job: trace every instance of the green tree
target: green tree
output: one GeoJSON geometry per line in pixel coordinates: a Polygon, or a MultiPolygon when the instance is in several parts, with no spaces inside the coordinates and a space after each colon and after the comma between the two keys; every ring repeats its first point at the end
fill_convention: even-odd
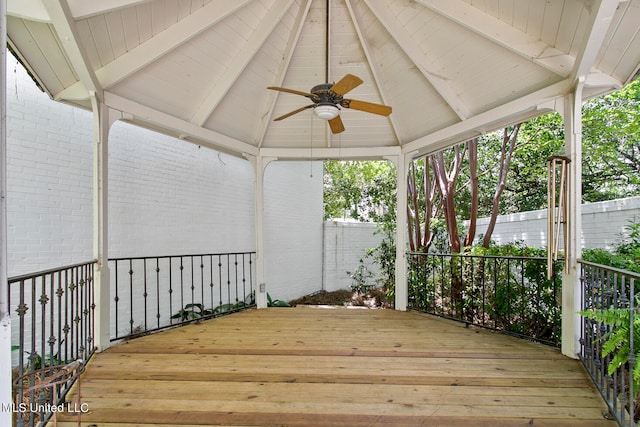
{"type": "Polygon", "coordinates": [[[583,106],[583,193],[585,201],[611,200],[616,198],[640,195],[640,80],[636,80],[619,91],[590,101],[583,106]]]}
{"type": "Polygon", "coordinates": [[[324,219],[332,218],[353,219],[364,222],[379,222],[395,217],[395,198],[396,184],[395,171],[392,165],[386,161],[326,161],[324,167],[324,219]]]}

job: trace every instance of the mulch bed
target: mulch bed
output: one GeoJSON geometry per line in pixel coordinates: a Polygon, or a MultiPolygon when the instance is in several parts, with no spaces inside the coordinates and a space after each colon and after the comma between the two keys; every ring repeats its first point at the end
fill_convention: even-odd
{"type": "Polygon", "coordinates": [[[385,289],[380,288],[371,290],[365,293],[358,293],[348,290],[339,290],[330,292],[322,291],[299,298],[290,302],[291,306],[302,305],[320,305],[343,306],[378,308],[393,308],[393,301],[388,301],[385,289]]]}

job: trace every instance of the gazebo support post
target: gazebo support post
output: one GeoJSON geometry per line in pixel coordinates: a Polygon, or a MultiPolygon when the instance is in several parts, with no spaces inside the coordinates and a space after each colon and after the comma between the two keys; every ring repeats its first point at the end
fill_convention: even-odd
{"type": "Polygon", "coordinates": [[[568,215],[564,226],[568,228],[568,238],[565,244],[565,261],[566,265],[562,277],[562,338],[561,349],[563,354],[576,359],[580,348],[580,317],[578,313],[580,309],[580,272],[577,260],[581,257],[581,212],[582,194],[581,190],[582,180],[582,115],[581,111],[583,79],[579,79],[572,93],[565,97],[563,108],[563,115],[565,131],[565,144],[566,156],[570,159],[568,176],[569,182],[568,190],[567,209],[568,215]]]}
{"type": "Polygon", "coordinates": [[[111,117],[110,110],[98,97],[95,93],[91,93],[91,99],[93,114],[93,245],[93,257],[97,262],[94,272],[95,306],[95,332],[94,343],[99,352],[110,346],[110,317],[111,309],[110,286],[110,276],[108,262],[108,136],[110,127],[115,120],[111,117]]]}
{"type": "MultiPolygon", "coordinates": [[[[0,403],[3,408],[10,408],[12,400],[11,323],[8,301],[7,262],[7,216],[6,193],[7,188],[6,181],[6,168],[7,164],[6,151],[6,90],[6,53],[6,0],[0,0],[0,44],[3,48],[0,52],[0,82],[2,90],[0,90],[0,403]]],[[[0,425],[12,426],[12,411],[0,410],[0,425]]]]}
{"type": "Polygon", "coordinates": [[[407,186],[406,173],[410,159],[408,155],[404,154],[400,154],[396,156],[385,156],[385,159],[392,162],[395,166],[396,170],[397,197],[396,206],[396,250],[395,273],[395,309],[401,311],[406,311],[408,304],[407,262],[406,252],[407,238],[407,214],[406,210],[407,198],[407,186]]]}
{"type": "Polygon", "coordinates": [[[255,156],[244,153],[244,157],[252,164],[254,171],[254,193],[255,215],[255,233],[256,255],[256,280],[255,301],[257,308],[265,308],[268,306],[266,285],[266,279],[264,253],[264,176],[265,170],[269,163],[277,159],[274,157],[266,157],[261,155],[255,156]]]}

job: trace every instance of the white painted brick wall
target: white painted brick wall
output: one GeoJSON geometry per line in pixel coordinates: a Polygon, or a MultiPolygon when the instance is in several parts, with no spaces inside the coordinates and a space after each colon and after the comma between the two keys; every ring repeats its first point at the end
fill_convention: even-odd
{"type": "Polygon", "coordinates": [[[7,154],[8,220],[8,272],[9,276],[91,259],[92,220],[91,213],[92,208],[91,183],[92,177],[91,114],[62,104],[54,103],[36,87],[13,57],[8,54],[7,85],[7,154]]]}
{"type": "Polygon", "coordinates": [[[323,167],[322,162],[276,162],[269,163],[265,171],[265,220],[269,225],[265,230],[265,245],[268,249],[265,254],[265,265],[267,279],[266,288],[272,299],[290,300],[320,290],[322,285],[322,249],[323,184],[322,179],[323,167]]]}
{"type": "MultiPolygon", "coordinates": [[[[380,234],[375,234],[377,224],[369,223],[360,223],[331,220],[324,222],[324,272],[323,279],[324,289],[328,291],[343,289],[349,289],[353,281],[347,272],[353,272],[358,268],[360,259],[365,258],[366,250],[378,246],[382,238],[380,234]]],[[[366,267],[376,275],[372,280],[373,285],[379,269],[369,259],[364,259],[366,267]]]]}
{"type": "MultiPolygon", "coordinates": [[[[109,135],[109,257],[116,257],[255,250],[254,214],[254,180],[252,167],[248,161],[117,121],[109,135]]],[[[7,90],[8,100],[9,276],[92,259],[92,113],[54,102],[38,89],[13,57],[9,54],[7,90]]],[[[322,163],[314,163],[313,178],[309,178],[309,162],[280,162],[268,166],[265,183],[267,205],[266,234],[275,237],[266,241],[267,250],[274,253],[272,259],[280,262],[282,248],[298,254],[302,242],[313,249],[296,262],[303,270],[314,276],[318,287],[321,280],[320,274],[322,211],[322,163]],[[308,261],[312,268],[302,266],[308,261]]],[[[286,282],[278,265],[271,268],[277,282],[286,282]]]]}
{"type": "MultiPolygon", "coordinates": [[[[620,235],[627,235],[626,228],[635,216],[636,222],[640,220],[640,196],[609,201],[582,204],[582,248],[595,248],[612,249],[620,239],[620,235]]],[[[499,215],[492,238],[496,243],[501,244],[518,241],[524,241],[528,245],[541,248],[547,246],[547,209],[500,216],[499,215]]],[[[484,217],[478,221],[477,235],[483,234],[486,230],[489,219],[484,217]]]]}
{"type": "MultiPolygon", "coordinates": [[[[109,257],[116,257],[255,250],[255,232],[254,179],[252,167],[246,160],[220,153],[118,121],[111,129],[109,140],[109,257]]],[[[8,55],[7,101],[8,105],[7,131],[8,217],[8,270],[9,277],[90,260],[92,256],[92,113],[54,102],[38,89],[13,57],[8,55]]],[[[268,200],[265,223],[268,286],[274,298],[289,299],[320,289],[322,278],[322,163],[314,164],[313,178],[309,177],[309,163],[282,163],[269,166],[264,188],[268,200]]]]}

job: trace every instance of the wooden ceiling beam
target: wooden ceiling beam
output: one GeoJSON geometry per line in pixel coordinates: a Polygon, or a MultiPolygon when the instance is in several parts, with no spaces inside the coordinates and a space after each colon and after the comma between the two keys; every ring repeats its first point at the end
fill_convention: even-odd
{"type": "Polygon", "coordinates": [[[553,47],[538,39],[504,22],[489,15],[461,0],[416,0],[419,4],[477,34],[490,41],[497,44],[514,53],[533,62],[542,67],[564,78],[571,74],[575,61],[574,57],[553,47]]]}
{"type": "MultiPolygon", "coordinates": [[[[95,73],[102,87],[109,88],[170,52],[237,11],[252,0],[215,0],[195,12],[131,50],[102,67],[97,69],[95,73]]],[[[55,99],[78,99],[79,89],[73,85],[55,95],[55,99]]]]}
{"type": "Polygon", "coordinates": [[[212,130],[207,129],[147,106],[143,105],[109,92],[105,90],[105,104],[111,108],[121,112],[126,116],[130,116],[130,121],[139,125],[151,127],[157,130],[163,129],[171,134],[185,140],[192,140],[213,149],[240,155],[244,153],[255,156],[259,154],[258,149],[254,146],[212,130]]]}
{"type": "MultiPolygon", "coordinates": [[[[282,86],[296,47],[305,24],[313,0],[307,0],[305,4],[300,6],[297,16],[283,53],[283,59],[280,63],[280,65],[276,72],[277,79],[274,83],[275,86],[282,86]]],[[[259,148],[261,147],[269,125],[275,106],[279,92],[273,91],[267,91],[267,106],[261,122],[257,128],[256,137],[257,144],[259,148]]]]}
{"type": "Polygon", "coordinates": [[[366,4],[380,22],[395,40],[397,44],[405,53],[427,80],[461,120],[465,120],[472,115],[468,108],[458,94],[458,92],[451,84],[451,79],[448,79],[443,76],[443,71],[438,69],[426,55],[413,38],[407,33],[405,28],[390,11],[387,4],[377,1],[365,0],[366,4]]]}
{"type": "Polygon", "coordinates": [[[84,49],[78,41],[79,37],[77,29],[66,0],[46,0],[44,4],[60,43],[71,65],[79,79],[79,83],[83,86],[87,93],[92,92],[96,94],[100,100],[103,98],[103,88],[89,63],[88,57],[84,49]]]}
{"type": "Polygon", "coordinates": [[[220,77],[215,79],[209,89],[209,93],[205,99],[200,105],[190,121],[202,127],[242,73],[251,60],[258,52],[269,36],[280,22],[291,6],[294,0],[276,0],[274,4],[270,7],[266,15],[261,18],[260,25],[252,32],[251,36],[237,54],[230,65],[220,77]]]}
{"type": "MultiPolygon", "coordinates": [[[[374,66],[375,62],[373,56],[364,36],[361,27],[359,23],[351,0],[347,0],[346,5],[352,22],[365,56],[374,80],[375,86],[380,96],[383,103],[389,104],[389,98],[385,93],[381,84],[380,83],[379,70],[374,66]]],[[[392,129],[397,141],[401,141],[398,126],[393,114],[388,117],[390,121],[392,129]]]]}
{"type": "Polygon", "coordinates": [[[620,2],[619,0],[603,0],[593,2],[589,16],[589,21],[587,27],[589,30],[587,34],[583,39],[578,51],[579,52],[571,75],[574,81],[580,78],[586,78],[593,72],[592,67],[603,43],[607,35],[612,21],[620,2]]]}
{"type": "Polygon", "coordinates": [[[97,15],[108,13],[117,10],[133,6],[150,1],[151,0],[102,0],[98,1],[76,0],[68,0],[70,10],[74,18],[78,20],[97,15]]]}

